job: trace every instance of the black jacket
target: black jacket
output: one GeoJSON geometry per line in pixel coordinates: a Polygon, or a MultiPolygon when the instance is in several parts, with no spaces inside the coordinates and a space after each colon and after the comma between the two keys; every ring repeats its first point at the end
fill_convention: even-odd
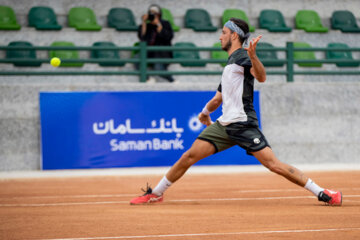
{"type": "MultiPolygon", "coordinates": [[[[171,26],[169,22],[161,19],[162,29],[160,33],[157,32],[157,26],[149,23],[148,22],[146,32],[144,36],[141,35],[141,31],[142,25],[139,26],[138,31],[138,39],[139,37],[140,41],[143,41],[147,42],[147,45],[152,46],[171,46],[171,41],[173,37],[173,31],[171,26]]],[[[172,52],[170,51],[158,51],[154,52],[148,52],[148,58],[172,58],[172,52]]]]}

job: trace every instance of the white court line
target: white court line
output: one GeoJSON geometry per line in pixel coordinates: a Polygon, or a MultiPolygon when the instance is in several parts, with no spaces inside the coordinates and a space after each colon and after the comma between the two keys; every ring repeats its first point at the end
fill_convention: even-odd
{"type": "Polygon", "coordinates": [[[182,237],[186,237],[209,236],[215,236],[238,235],[248,235],[267,234],[271,234],[294,233],[299,233],[322,232],[326,232],[349,231],[359,231],[360,229],[360,228],[332,228],[328,229],[312,229],[290,230],[279,230],[267,231],[245,232],[236,232],[214,233],[205,233],[183,234],[176,234],[158,235],[154,235],[132,236],[125,236],[103,237],[94,237],[72,238],[50,239],[42,239],[45,240],[86,240],[109,239],[128,239],[151,238],[163,238],[182,237]]]}
{"type": "MultiPolygon", "coordinates": [[[[123,197],[134,197],[138,195],[138,193],[127,193],[125,194],[103,194],[81,195],[65,195],[43,196],[29,196],[7,197],[0,197],[0,200],[7,199],[40,199],[45,198],[43,199],[60,198],[102,198],[123,197]]],[[[237,193],[263,193],[284,192],[302,192],[305,190],[301,188],[297,189],[273,189],[251,190],[239,190],[231,191],[232,193],[236,192],[237,193]]],[[[341,191],[348,190],[353,190],[355,191],[360,190],[360,188],[341,188],[341,191]]],[[[210,194],[215,192],[202,192],[202,194],[210,194]]]]}
{"type": "MultiPolygon", "coordinates": [[[[168,202],[195,202],[218,201],[239,201],[262,200],[271,200],[294,199],[312,199],[317,197],[311,196],[290,196],[288,197],[272,197],[250,198],[216,198],[210,199],[212,198],[203,199],[205,198],[199,199],[193,199],[171,200],[166,201],[168,202]]],[[[35,207],[56,206],[60,206],[83,205],[99,205],[104,204],[102,205],[109,204],[129,204],[129,201],[105,201],[103,202],[83,202],[61,203],[56,203],[34,204],[0,204],[0,207],[35,207]]],[[[345,198],[356,198],[360,197],[360,195],[346,195],[345,198]]]]}

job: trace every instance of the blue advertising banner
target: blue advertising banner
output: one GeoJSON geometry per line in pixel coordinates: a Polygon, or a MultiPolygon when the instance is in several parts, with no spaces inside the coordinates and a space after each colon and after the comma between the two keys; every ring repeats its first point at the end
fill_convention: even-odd
{"type": "MultiPolygon", "coordinates": [[[[131,167],[158,166],[172,166],[186,150],[190,148],[194,141],[205,126],[198,121],[197,116],[205,104],[214,96],[215,92],[192,91],[190,92],[74,92],[68,93],[52,92],[40,93],[41,136],[42,150],[42,169],[46,170],[55,169],[75,169],[98,168],[131,167]]],[[[199,161],[196,165],[222,165],[259,164],[255,158],[246,154],[244,150],[236,146],[227,150],[199,161]]],[[[260,123],[259,93],[255,91],[254,98],[254,104],[260,123]]],[[[221,114],[221,107],[210,116],[214,122],[221,114]]]]}

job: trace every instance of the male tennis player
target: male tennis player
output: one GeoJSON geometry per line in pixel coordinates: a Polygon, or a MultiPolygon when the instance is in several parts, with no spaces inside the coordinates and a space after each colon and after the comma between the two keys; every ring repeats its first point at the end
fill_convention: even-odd
{"type": "Polygon", "coordinates": [[[202,131],[189,150],[185,152],[153,190],[149,186],[143,195],[130,200],[130,204],[138,204],[162,202],[165,190],[175,182],[195,163],[204,158],[233,146],[238,145],[254,156],[266,167],[271,171],[276,173],[286,178],[290,181],[312,192],[319,200],[324,202],[329,205],[342,205],[342,193],[338,191],[333,191],[324,189],[319,186],[297,169],[277,159],[264,136],[258,126],[258,122],[253,105],[254,77],[260,82],[265,82],[266,78],[265,68],[256,55],[256,46],[261,38],[261,35],[253,39],[247,48],[243,48],[243,43],[245,43],[249,37],[249,28],[246,22],[232,17],[224,26],[220,38],[222,49],[228,52],[229,58],[222,75],[221,82],[214,97],[207,103],[202,111],[199,115],[199,120],[208,127],[202,131]],[[222,103],[222,114],[215,123],[211,123],[210,113],[216,110],[222,103]]]}

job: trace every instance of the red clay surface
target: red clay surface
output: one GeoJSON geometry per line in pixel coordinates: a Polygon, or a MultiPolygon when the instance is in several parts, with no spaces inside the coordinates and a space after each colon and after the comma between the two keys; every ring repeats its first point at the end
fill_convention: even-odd
{"type": "Polygon", "coordinates": [[[344,198],[342,207],[334,207],[326,206],[305,190],[272,173],[251,173],[204,175],[186,175],[176,183],[166,192],[164,202],[153,205],[131,206],[128,201],[141,193],[140,188],[146,186],[146,181],[155,186],[162,176],[62,178],[13,180],[0,180],[0,239],[162,239],[167,240],[182,239],[196,240],[231,239],[261,240],[274,239],[314,239],[339,240],[360,239],[360,170],[351,172],[337,172],[307,173],[315,182],[324,187],[342,191],[344,198]]]}

